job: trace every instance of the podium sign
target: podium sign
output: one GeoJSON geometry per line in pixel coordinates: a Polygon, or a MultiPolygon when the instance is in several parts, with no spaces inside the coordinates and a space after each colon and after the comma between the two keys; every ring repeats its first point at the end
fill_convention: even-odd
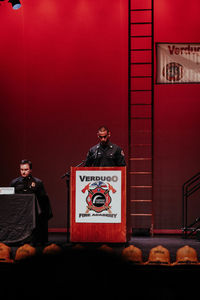
{"type": "Polygon", "coordinates": [[[89,167],[91,168],[81,167],[75,168],[71,167],[71,208],[70,241],[75,242],[126,242],[126,167],[89,167]]]}

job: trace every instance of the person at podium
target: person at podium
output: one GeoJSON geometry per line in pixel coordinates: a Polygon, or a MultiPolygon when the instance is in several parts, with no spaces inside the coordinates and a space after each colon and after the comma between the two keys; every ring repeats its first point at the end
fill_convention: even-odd
{"type": "Polygon", "coordinates": [[[97,135],[100,142],[96,145],[91,148],[90,149],[87,155],[86,161],[85,163],[85,167],[109,167],[122,166],[126,166],[126,164],[123,150],[117,145],[110,142],[111,133],[109,129],[105,126],[101,126],[98,130],[97,135]]]}
{"type": "Polygon", "coordinates": [[[32,176],[32,162],[29,160],[22,160],[20,163],[20,172],[21,176],[11,181],[10,186],[15,188],[15,193],[22,194],[35,194],[40,208],[40,214],[37,216],[36,227],[33,233],[32,242],[37,244],[38,243],[44,244],[44,243],[48,242],[48,220],[53,216],[50,203],[49,198],[45,190],[43,182],[37,178],[32,176]]]}

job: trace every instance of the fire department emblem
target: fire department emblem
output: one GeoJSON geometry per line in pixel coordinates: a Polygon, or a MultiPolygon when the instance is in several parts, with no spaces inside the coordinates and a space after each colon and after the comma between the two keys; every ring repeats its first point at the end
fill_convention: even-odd
{"type": "Polygon", "coordinates": [[[173,62],[169,63],[163,68],[163,76],[169,81],[175,81],[173,82],[180,81],[182,79],[183,75],[183,66],[180,64],[173,62]]]}
{"type": "Polygon", "coordinates": [[[90,183],[83,188],[85,189],[82,189],[82,193],[85,193],[87,190],[86,204],[87,202],[87,209],[86,213],[87,213],[91,210],[95,211],[95,212],[99,213],[107,209],[108,213],[112,213],[111,211],[111,207],[110,205],[112,200],[110,195],[110,191],[113,193],[117,192],[116,191],[109,183],[100,181],[98,182],[90,183]]]}

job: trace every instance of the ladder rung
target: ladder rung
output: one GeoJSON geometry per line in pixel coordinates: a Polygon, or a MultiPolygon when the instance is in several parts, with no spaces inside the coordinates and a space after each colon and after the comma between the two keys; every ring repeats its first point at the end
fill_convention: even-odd
{"type": "Polygon", "coordinates": [[[131,65],[143,65],[152,64],[152,62],[135,62],[131,63],[131,65]]]}
{"type": "Polygon", "coordinates": [[[132,22],[129,24],[139,25],[152,24],[152,22],[132,22]]]}
{"type": "Polygon", "coordinates": [[[149,147],[153,145],[151,144],[133,144],[130,146],[135,147],[146,147],[144,146],[149,147]]]}
{"type": "Polygon", "coordinates": [[[131,119],[142,119],[140,120],[145,119],[153,119],[150,117],[131,117],[131,119]]]}
{"type": "Polygon", "coordinates": [[[152,35],[142,35],[144,36],[136,35],[131,35],[130,38],[152,38],[152,35]]]}
{"type": "Polygon", "coordinates": [[[144,90],[130,90],[130,92],[149,92],[147,91],[152,92],[152,90],[148,89],[149,90],[142,89],[144,90]]]}
{"type": "Polygon", "coordinates": [[[134,186],[130,186],[130,188],[140,189],[144,189],[142,188],[147,189],[152,189],[152,185],[145,186],[144,184],[144,186],[140,185],[141,186],[137,185],[132,185],[134,186]]]}
{"type": "Polygon", "coordinates": [[[133,135],[137,134],[141,134],[139,135],[146,134],[151,134],[152,132],[152,130],[134,130],[131,132],[133,135]]]}
{"type": "MultiPolygon", "coordinates": [[[[142,173],[150,173],[146,175],[152,175],[152,170],[151,172],[150,167],[149,169],[150,171],[140,171],[142,172],[138,171],[132,171],[129,173],[130,175],[134,175],[134,173],[138,172],[137,173],[139,172],[142,173]],[[131,173],[132,173],[132,174],[131,174],[131,173]]],[[[137,174],[136,173],[136,175],[137,175],[137,174]]],[[[144,175],[145,174],[143,174],[143,175],[144,175]]]]}
{"type": "Polygon", "coordinates": [[[138,202],[136,203],[145,202],[152,202],[152,200],[131,200],[131,202],[138,202]]]}
{"type": "Polygon", "coordinates": [[[151,91],[152,93],[152,90],[150,89],[140,89],[136,90],[130,90],[130,92],[144,92],[151,91]]]}
{"type": "MultiPolygon", "coordinates": [[[[147,75],[145,76],[130,76],[130,78],[152,78],[152,75],[147,75]]],[[[142,62],[141,64],[143,64],[142,62]]]]}
{"type": "Polygon", "coordinates": [[[132,103],[129,105],[152,105],[152,103],[132,103]]]}
{"type": "Polygon", "coordinates": [[[148,161],[153,159],[149,157],[147,158],[139,158],[133,157],[135,158],[130,158],[130,160],[138,161],[142,161],[141,160],[143,161],[144,160],[148,161]]]}
{"type": "Polygon", "coordinates": [[[130,11],[152,11],[152,8],[148,8],[150,9],[130,9],[130,11]]]}
{"type": "Polygon", "coordinates": [[[134,133],[151,133],[153,131],[151,130],[133,130],[134,133]]]}
{"type": "Polygon", "coordinates": [[[153,172],[140,171],[142,172],[137,171],[139,172],[135,171],[132,171],[134,172],[129,172],[130,175],[151,175],[152,173],[153,172]]]}
{"type": "Polygon", "coordinates": [[[130,51],[152,51],[152,49],[151,48],[141,49],[137,48],[139,49],[130,49],[130,51]]]}
{"type": "Polygon", "coordinates": [[[149,103],[132,103],[129,105],[133,106],[137,106],[135,105],[140,106],[150,106],[153,104],[149,103]]]}
{"type": "Polygon", "coordinates": [[[152,216],[152,214],[130,214],[130,216],[152,216]]]}

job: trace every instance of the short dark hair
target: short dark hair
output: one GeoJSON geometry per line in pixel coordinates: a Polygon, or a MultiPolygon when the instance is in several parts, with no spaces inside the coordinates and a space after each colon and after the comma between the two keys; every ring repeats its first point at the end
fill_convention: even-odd
{"type": "Polygon", "coordinates": [[[110,132],[110,131],[107,126],[102,125],[102,127],[101,125],[98,129],[98,133],[100,131],[105,131],[110,132]]]}
{"type": "Polygon", "coordinates": [[[30,160],[24,159],[22,161],[21,159],[20,165],[23,164],[29,164],[30,169],[32,170],[32,162],[30,160]]]}

